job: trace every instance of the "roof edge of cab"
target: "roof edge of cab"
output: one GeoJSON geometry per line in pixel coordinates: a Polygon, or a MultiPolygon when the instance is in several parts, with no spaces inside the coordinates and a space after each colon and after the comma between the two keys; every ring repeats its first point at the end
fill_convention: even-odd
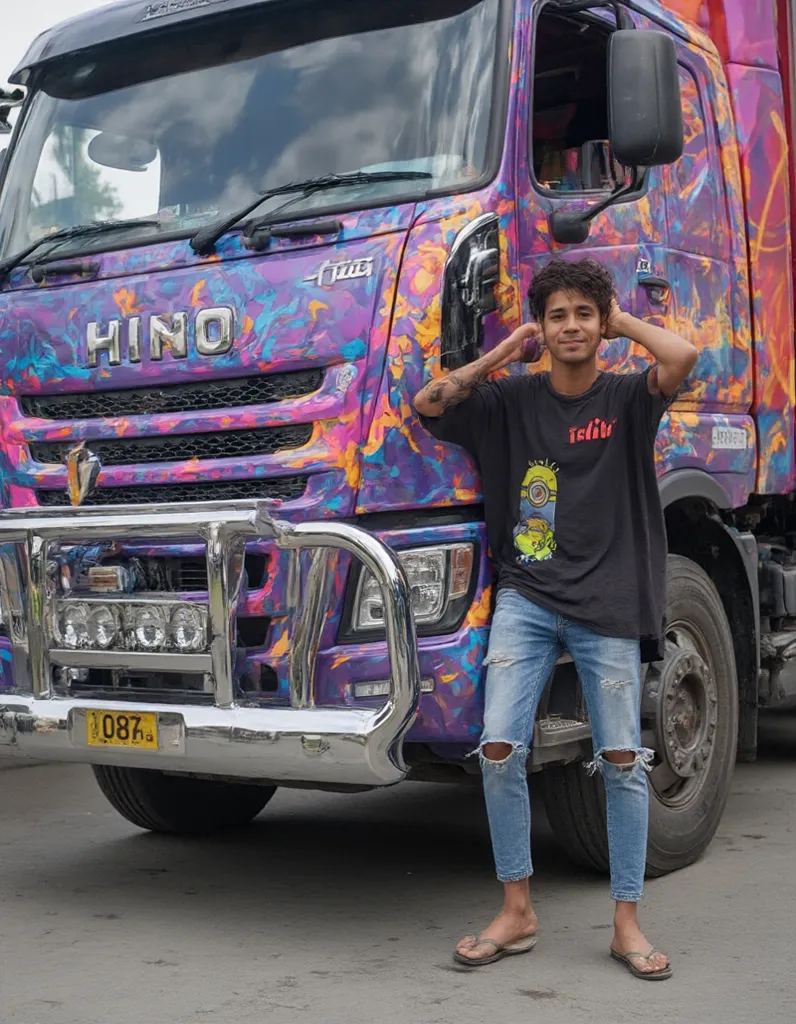
{"type": "Polygon", "coordinates": [[[40,34],[30,46],[25,56],[8,79],[12,84],[26,85],[34,71],[50,62],[69,55],[94,49],[107,43],[126,40],[139,40],[144,36],[181,24],[197,21],[211,16],[231,13],[274,2],[274,0],[117,0],[115,2],[65,21],[40,34]]]}

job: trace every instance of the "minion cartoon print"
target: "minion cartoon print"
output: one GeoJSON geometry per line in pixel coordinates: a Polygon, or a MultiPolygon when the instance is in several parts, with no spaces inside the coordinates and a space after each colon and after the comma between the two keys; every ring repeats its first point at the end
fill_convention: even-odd
{"type": "Polygon", "coordinates": [[[546,461],[530,463],[522,483],[520,498],[520,521],[513,531],[514,543],[518,553],[518,561],[524,564],[551,559],[556,549],[555,522],[558,482],[558,465],[546,461]]]}

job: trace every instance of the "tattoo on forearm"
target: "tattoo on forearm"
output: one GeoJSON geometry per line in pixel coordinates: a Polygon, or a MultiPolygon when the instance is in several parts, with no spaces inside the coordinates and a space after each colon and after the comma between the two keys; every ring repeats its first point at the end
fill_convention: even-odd
{"type": "Polygon", "coordinates": [[[430,404],[438,406],[443,414],[449,408],[463,402],[486,378],[487,374],[479,370],[466,377],[459,372],[454,372],[440,380],[433,381],[421,392],[430,404]]]}

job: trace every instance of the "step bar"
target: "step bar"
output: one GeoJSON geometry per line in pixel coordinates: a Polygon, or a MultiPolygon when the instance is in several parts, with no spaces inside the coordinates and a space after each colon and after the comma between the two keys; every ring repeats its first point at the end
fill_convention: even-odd
{"type": "Polygon", "coordinates": [[[417,713],[420,689],[417,643],[406,576],[394,552],[367,531],[347,524],[322,521],[291,524],[273,518],[274,506],[264,502],[206,503],[65,509],[34,508],[0,513],[0,598],[11,640],[15,690],[0,695],[0,755],[114,765],[244,778],[370,786],[391,785],[407,775],[401,744],[417,713]],[[51,559],[66,547],[141,540],[156,542],[198,540],[206,544],[210,643],[207,652],[195,654],[59,649],[48,626],[61,593],[51,559]],[[376,577],[384,604],[391,692],[379,710],[315,706],[315,660],[330,611],[335,564],[340,550],[358,559],[376,577]],[[288,586],[290,707],[245,708],[236,703],[234,681],[236,617],[246,542],[265,539],[292,553],[288,586]],[[155,713],[158,726],[158,750],[88,746],[86,710],[134,710],[127,702],[92,701],[60,695],[52,685],[52,666],[203,672],[213,705],[187,706],[135,703],[135,712],[155,713]],[[311,551],[309,567],[302,581],[301,552],[311,551]]]}

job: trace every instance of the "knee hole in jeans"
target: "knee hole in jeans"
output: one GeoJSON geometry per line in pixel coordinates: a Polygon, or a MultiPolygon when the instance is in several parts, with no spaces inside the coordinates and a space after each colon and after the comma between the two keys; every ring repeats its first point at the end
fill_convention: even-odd
{"type": "Polygon", "coordinates": [[[488,742],[483,745],[481,749],[484,759],[497,762],[507,760],[514,751],[514,747],[510,743],[500,742],[488,742]]]}
{"type": "Polygon", "coordinates": [[[618,766],[625,765],[632,765],[636,759],[637,755],[633,750],[610,750],[603,752],[602,757],[606,760],[618,766]]]}
{"type": "Polygon", "coordinates": [[[482,770],[499,773],[505,773],[511,765],[515,764],[515,759],[520,758],[523,764],[529,756],[529,749],[520,743],[503,741],[484,741],[474,753],[478,754],[482,770]]]}
{"type": "Polygon", "coordinates": [[[640,767],[647,772],[651,771],[654,752],[648,748],[628,749],[607,749],[603,748],[597,751],[593,760],[585,764],[588,774],[593,775],[598,772],[603,772],[606,763],[610,764],[620,773],[629,773],[640,767]]]}

